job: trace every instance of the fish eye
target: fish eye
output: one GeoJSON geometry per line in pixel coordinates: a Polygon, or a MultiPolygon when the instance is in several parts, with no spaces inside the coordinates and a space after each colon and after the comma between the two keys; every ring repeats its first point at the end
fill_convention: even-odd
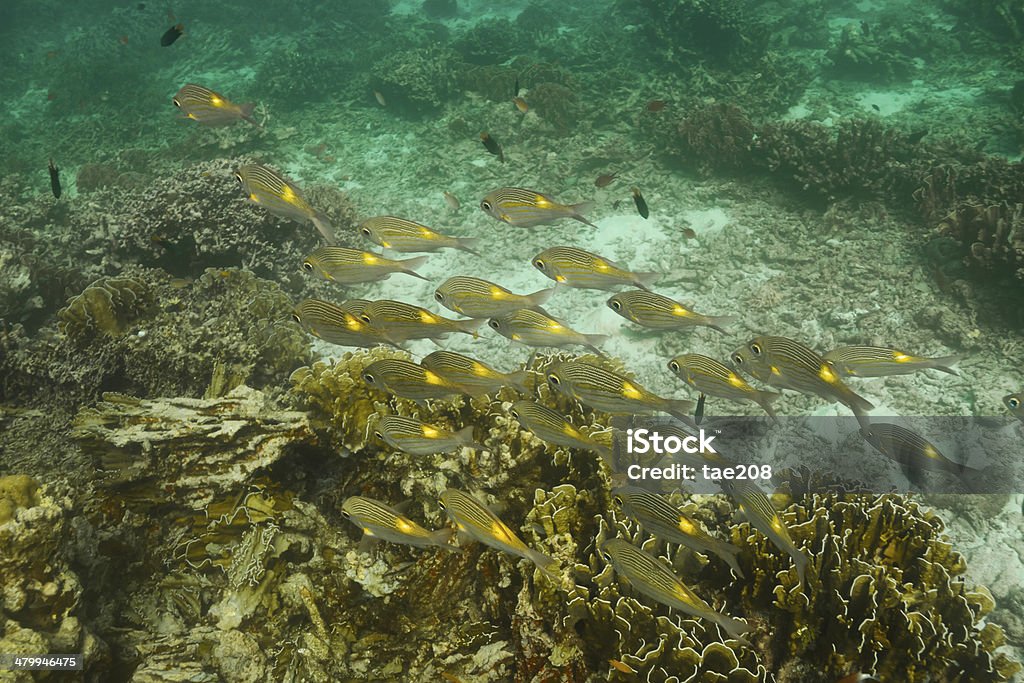
{"type": "Polygon", "coordinates": [[[762,349],[759,343],[750,343],[749,347],[752,353],[759,356],[762,354],[762,349]]]}
{"type": "Polygon", "coordinates": [[[609,302],[609,305],[613,310],[618,311],[622,309],[622,305],[621,302],[615,299],[611,299],[609,302]]]}
{"type": "Polygon", "coordinates": [[[243,179],[240,173],[235,172],[234,176],[241,185],[243,183],[243,179]]]}
{"type": "Polygon", "coordinates": [[[517,411],[513,409],[509,411],[511,415],[514,419],[520,419],[520,417],[517,411]]]}
{"type": "Polygon", "coordinates": [[[744,357],[739,353],[735,353],[732,357],[733,362],[738,365],[742,365],[744,361],[744,357]]]}
{"type": "Polygon", "coordinates": [[[545,267],[545,265],[544,261],[540,259],[536,259],[534,262],[535,267],[543,271],[545,267]]]}
{"type": "Polygon", "coordinates": [[[548,377],[548,381],[552,384],[556,386],[560,385],[560,380],[557,376],[553,374],[549,374],[548,377]]]}
{"type": "Polygon", "coordinates": [[[378,438],[379,439],[384,440],[384,435],[379,431],[374,431],[374,436],[378,438]]]}
{"type": "Polygon", "coordinates": [[[492,207],[489,201],[484,200],[485,201],[482,201],[480,207],[481,205],[482,210],[486,211],[487,212],[491,211],[492,207]]]}
{"type": "Polygon", "coordinates": [[[1008,404],[1011,409],[1016,409],[1021,406],[1021,402],[1017,397],[1013,397],[1008,400],[1008,404]]]}
{"type": "Polygon", "coordinates": [[[369,237],[371,234],[371,230],[368,228],[365,228],[365,227],[361,229],[361,233],[365,236],[369,237]]]}
{"type": "Polygon", "coordinates": [[[342,510],[342,514],[345,519],[351,519],[351,515],[348,511],[344,510],[342,510]]]}
{"type": "Polygon", "coordinates": [[[181,108],[181,105],[178,99],[173,97],[172,102],[176,107],[181,108]]]}
{"type": "Polygon", "coordinates": [[[434,292],[434,298],[439,302],[443,303],[444,299],[444,295],[439,291],[434,292]]]}
{"type": "Polygon", "coordinates": [[[680,371],[680,367],[678,363],[674,360],[669,362],[669,366],[670,370],[677,373],[680,371]]]}
{"type": "Polygon", "coordinates": [[[292,317],[293,321],[297,323],[301,323],[301,319],[299,315],[296,313],[292,313],[291,317],[292,317]]]}
{"type": "Polygon", "coordinates": [[[492,328],[496,330],[498,330],[500,326],[500,325],[499,321],[495,319],[492,319],[488,321],[488,325],[492,328]]]}
{"type": "Polygon", "coordinates": [[[364,373],[363,376],[364,381],[368,383],[373,384],[375,381],[375,377],[370,373],[364,373]]]}
{"type": "Polygon", "coordinates": [[[308,272],[312,272],[313,268],[312,264],[307,261],[303,263],[303,268],[308,272]]]}
{"type": "Polygon", "coordinates": [[[610,554],[606,552],[602,551],[600,554],[605,561],[609,563],[612,563],[612,559],[610,554]]]}
{"type": "Polygon", "coordinates": [[[442,500],[438,500],[438,504],[441,510],[445,512],[446,508],[445,504],[442,500]]]}
{"type": "Polygon", "coordinates": [[[365,315],[360,315],[359,317],[361,321],[367,324],[371,323],[369,316],[365,315]]]}

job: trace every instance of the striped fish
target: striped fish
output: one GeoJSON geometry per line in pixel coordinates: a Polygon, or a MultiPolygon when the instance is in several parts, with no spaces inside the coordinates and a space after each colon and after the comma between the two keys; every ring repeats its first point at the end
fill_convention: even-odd
{"type": "Polygon", "coordinates": [[[436,251],[443,248],[452,248],[466,251],[475,255],[480,255],[474,248],[479,239],[475,238],[464,238],[448,236],[435,231],[428,227],[409,220],[393,216],[378,216],[366,220],[360,224],[359,230],[362,235],[376,244],[400,252],[425,252],[436,251]]]}
{"type": "Polygon", "coordinates": [[[519,309],[509,314],[488,320],[488,325],[504,337],[528,346],[545,347],[582,346],[601,356],[605,355],[596,345],[607,340],[607,335],[579,333],[556,319],[532,309],[519,309]]]}
{"type": "Polygon", "coordinates": [[[922,470],[939,471],[957,475],[975,469],[951,460],[941,453],[932,443],[916,432],[900,425],[884,422],[872,422],[868,429],[862,429],[861,434],[865,440],[881,453],[899,464],[910,474],[913,480],[922,470]]]}
{"type": "Polygon", "coordinates": [[[737,320],[737,316],[709,316],[697,313],[670,298],[645,290],[631,290],[615,294],[607,300],[607,304],[612,310],[628,320],[647,328],[663,330],[674,330],[694,326],[705,326],[723,333],[728,332],[724,328],[737,320]]]}
{"type": "Polygon", "coordinates": [[[736,366],[761,381],[775,387],[790,389],[801,393],[817,395],[829,401],[842,403],[848,406],[864,425],[864,415],[875,407],[843,383],[838,374],[824,358],[799,342],[784,337],[762,336],[751,340],[731,354],[731,359],[736,366]]]}
{"type": "Polygon", "coordinates": [[[484,321],[475,319],[465,320],[454,320],[443,317],[418,306],[394,300],[376,300],[367,305],[360,316],[363,321],[376,328],[383,330],[392,340],[401,341],[428,338],[435,339],[442,338],[453,332],[458,332],[478,337],[476,330],[484,321]]]}
{"type": "Polygon", "coordinates": [[[552,388],[597,410],[616,415],[632,415],[664,412],[686,421],[690,421],[690,413],[695,405],[693,401],[662,398],[650,392],[632,380],[593,364],[581,361],[568,361],[555,364],[548,369],[547,379],[552,388]]]}
{"type": "Polygon", "coordinates": [[[661,496],[638,487],[626,485],[615,488],[612,492],[612,502],[641,526],[644,530],[665,541],[682,545],[701,553],[712,553],[721,559],[741,578],[746,578],[735,557],[742,551],[737,546],[710,536],[698,524],[669,503],[661,496]]]}
{"type": "Polygon", "coordinates": [[[244,120],[260,128],[260,125],[252,116],[255,107],[253,103],[236,104],[218,93],[202,86],[194,84],[187,84],[180,89],[172,99],[172,103],[183,112],[184,117],[208,126],[218,126],[231,124],[240,120],[244,120]]]}
{"type": "Polygon", "coordinates": [[[828,361],[840,376],[875,377],[910,374],[917,371],[931,368],[955,375],[959,374],[950,367],[961,359],[960,355],[932,358],[912,356],[896,349],[870,346],[846,346],[837,348],[825,354],[823,358],[828,361]]]}
{"type": "Polygon", "coordinates": [[[557,564],[554,559],[530,548],[503,522],[484,505],[468,494],[459,490],[448,488],[441,495],[439,504],[442,509],[455,524],[459,532],[495,549],[515,555],[531,561],[544,573],[554,580],[558,580],[557,564]]]}
{"type": "Polygon", "coordinates": [[[612,457],[612,449],[577,429],[560,414],[555,411],[532,400],[520,400],[512,403],[508,410],[511,416],[519,422],[521,426],[543,441],[558,446],[596,452],[609,462],[612,457]]]}
{"type": "Polygon", "coordinates": [[[722,488],[733,500],[750,524],[770,539],[773,544],[791,556],[798,574],[800,583],[804,584],[808,556],[796,547],[783,521],[763,491],[752,481],[723,479],[721,483],[722,488]]]}
{"type": "Polygon", "coordinates": [[[382,359],[369,364],[362,373],[363,380],[369,385],[377,389],[388,392],[400,397],[412,400],[421,406],[425,406],[425,399],[442,398],[462,393],[459,388],[445,380],[437,374],[411,361],[400,359],[382,359]]]}
{"type": "Polygon", "coordinates": [[[749,646],[748,642],[743,636],[752,629],[748,624],[717,612],[683,583],[664,562],[621,538],[607,540],[600,545],[601,554],[614,568],[616,572],[627,579],[634,589],[661,604],[693,616],[706,619],[718,625],[732,637],[749,646]]]}
{"type": "Polygon", "coordinates": [[[1010,410],[1011,414],[1015,416],[1024,424],[1024,392],[1007,395],[1002,399],[1007,408],[1010,410]]]}
{"type": "Polygon", "coordinates": [[[610,290],[620,286],[631,285],[644,289],[661,274],[652,272],[630,272],[614,262],[592,253],[578,248],[567,246],[557,246],[542,251],[533,258],[532,263],[539,270],[557,283],[576,288],[610,290]]]}
{"type": "Polygon", "coordinates": [[[382,344],[395,345],[380,331],[367,324],[358,317],[363,308],[370,302],[363,300],[353,300],[337,305],[317,299],[306,299],[299,303],[292,312],[292,318],[308,333],[327,342],[344,346],[368,348],[382,344]]]}
{"type": "Polygon", "coordinates": [[[374,253],[334,246],[325,246],[317,249],[304,260],[303,267],[307,272],[316,272],[328,280],[342,284],[352,284],[384,280],[394,273],[404,273],[424,280],[428,279],[412,270],[423,265],[430,258],[425,256],[400,261],[388,259],[374,253]]]}
{"type": "Polygon", "coordinates": [[[384,415],[379,419],[374,434],[394,448],[413,455],[422,456],[440,453],[450,453],[466,447],[483,451],[483,447],[474,441],[472,424],[456,432],[451,432],[442,428],[409,417],[394,415],[384,415]]]}
{"type": "Polygon", "coordinates": [[[342,506],[342,515],[362,529],[366,537],[422,548],[434,546],[458,552],[458,548],[448,543],[454,531],[449,528],[433,531],[429,531],[388,505],[376,500],[360,496],[351,496],[345,500],[342,506]]]}
{"type": "Polygon", "coordinates": [[[474,318],[490,318],[505,315],[522,308],[531,308],[543,311],[540,307],[554,294],[554,288],[539,291],[524,295],[516,294],[507,289],[487,280],[465,276],[453,276],[444,281],[435,291],[434,297],[441,305],[459,314],[474,318]]]}
{"type": "Polygon", "coordinates": [[[249,200],[264,207],[272,214],[305,224],[311,222],[329,244],[334,244],[336,240],[332,227],[326,215],[315,209],[307,202],[299,188],[291,181],[266,166],[258,165],[242,165],[234,175],[247,194],[249,200]]]}
{"type": "Polygon", "coordinates": [[[524,370],[507,373],[501,372],[482,362],[464,355],[444,350],[437,350],[427,355],[421,362],[421,366],[435,372],[470,395],[477,397],[494,393],[505,387],[510,387],[521,393],[526,394],[530,391],[526,383],[530,373],[524,370]]]}
{"type": "Polygon", "coordinates": [[[560,204],[549,196],[534,190],[511,187],[506,187],[491,192],[481,201],[480,206],[484,212],[507,224],[520,227],[530,227],[555,221],[564,218],[571,218],[593,227],[598,228],[581,214],[593,208],[593,202],[588,201],[573,205],[560,204]]]}
{"type": "Polygon", "coordinates": [[[778,393],[758,390],[753,387],[734,371],[708,356],[697,354],[683,354],[672,359],[668,364],[669,369],[681,379],[702,394],[738,402],[753,401],[762,407],[770,416],[775,417],[775,413],[771,403],[780,397],[778,393]]]}

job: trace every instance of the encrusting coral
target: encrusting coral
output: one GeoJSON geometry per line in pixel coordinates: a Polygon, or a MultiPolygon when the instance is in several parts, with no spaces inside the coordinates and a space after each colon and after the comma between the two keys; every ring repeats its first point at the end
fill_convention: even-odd
{"type": "Polygon", "coordinates": [[[58,328],[61,333],[78,339],[93,334],[101,334],[110,337],[117,337],[122,335],[132,320],[144,311],[151,303],[151,295],[145,283],[129,278],[103,278],[90,284],[82,293],[71,299],[66,307],[57,312],[59,321],[58,328]]]}

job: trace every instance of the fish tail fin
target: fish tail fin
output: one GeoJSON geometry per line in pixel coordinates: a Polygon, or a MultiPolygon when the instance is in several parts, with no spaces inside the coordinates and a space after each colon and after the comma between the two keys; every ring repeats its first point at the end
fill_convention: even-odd
{"type": "Polygon", "coordinates": [[[749,647],[752,645],[744,636],[752,630],[752,626],[743,621],[722,615],[718,623],[728,634],[732,638],[737,640],[749,647]]]}
{"type": "Polygon", "coordinates": [[[867,413],[874,410],[875,406],[869,401],[855,392],[843,383],[843,400],[850,408],[859,419],[867,413]]]}
{"type": "Polygon", "coordinates": [[[561,577],[558,571],[559,568],[558,563],[555,559],[545,554],[527,547],[526,552],[527,558],[536,565],[539,570],[554,581],[560,582],[561,577]]]}
{"type": "Polygon", "coordinates": [[[706,319],[707,326],[723,334],[728,334],[727,327],[735,323],[740,318],[737,316],[730,315],[728,316],[708,316],[706,319]]]}
{"type": "Polygon", "coordinates": [[[595,202],[591,200],[586,201],[575,204],[568,207],[572,212],[571,217],[578,221],[591,226],[591,227],[598,228],[595,224],[586,219],[585,214],[590,212],[595,207],[595,202]]]}
{"type": "Polygon", "coordinates": [[[480,317],[475,319],[463,320],[454,321],[455,327],[462,332],[471,335],[475,338],[479,338],[478,328],[486,321],[480,317]]]}
{"type": "Polygon", "coordinates": [[[801,586],[805,586],[806,573],[806,569],[808,562],[808,556],[803,552],[799,550],[795,550],[792,558],[796,569],[801,586]]]}
{"type": "Polygon", "coordinates": [[[250,102],[248,103],[239,104],[239,112],[242,119],[259,128],[263,127],[253,116],[256,105],[255,103],[250,102]]]}
{"type": "Polygon", "coordinates": [[[527,395],[531,393],[527,383],[532,373],[524,369],[509,373],[508,380],[512,387],[521,394],[527,395]]]}
{"type": "Polygon", "coordinates": [[[661,277],[662,273],[658,272],[639,272],[634,274],[634,279],[633,284],[646,291],[650,291],[649,287],[658,279],[661,277]]]}
{"type": "Polygon", "coordinates": [[[932,359],[929,367],[952,375],[959,376],[959,373],[954,369],[948,366],[954,365],[962,360],[962,356],[958,354],[939,358],[932,359]]]}
{"type": "Polygon", "coordinates": [[[457,443],[464,447],[471,448],[477,450],[485,450],[483,446],[474,441],[473,425],[469,425],[454,433],[454,437],[457,443]]]}
{"type": "Polygon", "coordinates": [[[728,545],[719,556],[736,574],[738,578],[745,579],[745,575],[738,563],[736,556],[740,551],[740,549],[734,546],[728,545]]]}
{"type": "Polygon", "coordinates": [[[531,306],[535,307],[539,307],[546,303],[551,298],[555,291],[554,287],[542,290],[526,295],[526,297],[530,302],[531,306]]]}
{"type": "Polygon", "coordinates": [[[460,237],[456,239],[455,248],[468,252],[476,256],[481,256],[480,252],[476,249],[479,242],[479,238],[473,237],[460,237]]]}
{"type": "Polygon", "coordinates": [[[462,549],[451,544],[450,540],[455,536],[456,530],[450,526],[430,532],[431,543],[436,546],[441,547],[454,552],[461,552],[462,549]]]}
{"type": "Polygon", "coordinates": [[[665,399],[665,411],[689,424],[692,423],[692,414],[695,407],[695,402],[688,399],[665,399]]]}
{"type": "Polygon", "coordinates": [[[605,342],[609,337],[609,335],[599,334],[583,334],[585,341],[583,345],[593,351],[598,355],[602,357],[606,355],[597,345],[605,342]]]}
{"type": "Polygon", "coordinates": [[[333,228],[326,215],[321,212],[316,212],[310,219],[318,231],[328,243],[328,245],[332,245],[336,244],[336,238],[333,228]]]}
{"type": "Polygon", "coordinates": [[[425,280],[429,280],[429,279],[415,271],[415,269],[421,267],[429,260],[429,256],[420,256],[401,261],[402,267],[401,272],[425,280]]]}
{"type": "Polygon", "coordinates": [[[762,391],[758,390],[755,395],[755,402],[762,407],[769,416],[773,418],[777,417],[772,404],[781,397],[781,393],[766,391],[762,391]]]}

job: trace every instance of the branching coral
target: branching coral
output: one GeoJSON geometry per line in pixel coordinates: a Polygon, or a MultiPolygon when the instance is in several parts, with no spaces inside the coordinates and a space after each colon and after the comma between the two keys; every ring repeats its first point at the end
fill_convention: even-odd
{"type": "Polygon", "coordinates": [[[1015,274],[1019,279],[1024,279],[1024,204],[1004,202],[989,205],[967,202],[961,204],[940,221],[937,228],[940,235],[952,237],[967,248],[966,260],[972,265],[997,272],[1007,272],[1015,274]]]}

